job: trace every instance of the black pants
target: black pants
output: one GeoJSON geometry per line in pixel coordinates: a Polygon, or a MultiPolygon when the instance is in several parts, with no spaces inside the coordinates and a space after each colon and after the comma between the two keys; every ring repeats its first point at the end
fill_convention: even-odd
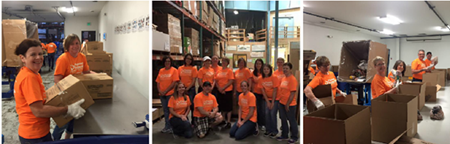
{"type": "Polygon", "coordinates": [[[417,79],[413,78],[412,82],[422,82],[422,79],[417,79]]]}
{"type": "Polygon", "coordinates": [[[192,138],[193,136],[193,128],[191,127],[191,123],[188,121],[190,120],[184,121],[180,118],[176,117],[172,117],[169,121],[171,126],[172,126],[173,133],[179,136],[182,136],[186,138],[192,138]]]}
{"type": "Polygon", "coordinates": [[[55,61],[55,53],[49,53],[48,56],[49,65],[50,69],[54,69],[55,61]]]}
{"type": "Polygon", "coordinates": [[[45,142],[53,141],[52,137],[50,133],[50,131],[47,135],[41,138],[35,139],[26,139],[22,137],[19,134],[19,139],[21,144],[35,144],[45,142]]]}

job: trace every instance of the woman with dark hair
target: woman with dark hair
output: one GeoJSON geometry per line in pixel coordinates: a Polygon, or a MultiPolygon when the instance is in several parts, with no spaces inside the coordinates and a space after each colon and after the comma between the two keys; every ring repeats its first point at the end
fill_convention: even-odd
{"type": "Polygon", "coordinates": [[[252,86],[252,75],[251,71],[247,68],[247,63],[245,59],[241,58],[239,59],[238,60],[238,69],[236,70],[234,75],[235,75],[234,91],[235,97],[238,97],[242,92],[242,88],[241,90],[240,84],[242,81],[246,81],[249,82],[250,89],[252,86]]]}
{"type": "Polygon", "coordinates": [[[256,111],[256,99],[253,93],[248,90],[250,90],[249,83],[246,81],[241,81],[240,85],[242,92],[239,97],[238,103],[239,107],[238,116],[238,122],[236,122],[230,130],[230,137],[235,138],[235,140],[241,140],[252,134],[254,134],[256,129],[257,116],[256,111]]]}
{"type": "Polygon", "coordinates": [[[282,135],[276,139],[279,141],[288,140],[289,131],[291,133],[291,137],[287,143],[292,144],[297,143],[299,137],[299,133],[298,126],[296,120],[297,97],[295,94],[296,90],[297,92],[298,85],[298,81],[292,74],[292,64],[290,63],[287,63],[283,64],[283,72],[285,76],[281,81],[281,83],[278,89],[278,91],[280,94],[279,106],[279,110],[281,118],[282,130],[282,135]],[[289,124],[288,126],[288,122],[289,120],[289,124]]]}
{"type": "Polygon", "coordinates": [[[267,106],[259,108],[257,109],[263,109],[265,114],[265,121],[266,131],[264,135],[272,138],[276,138],[277,133],[278,135],[277,122],[278,102],[277,100],[276,102],[277,91],[277,87],[278,89],[280,83],[279,82],[278,78],[276,76],[272,75],[272,66],[268,64],[264,64],[262,74],[262,78],[261,76],[260,81],[258,84],[258,88],[262,90],[264,101],[265,101],[267,106]]]}
{"type": "Polygon", "coordinates": [[[41,69],[43,61],[43,53],[40,41],[32,39],[26,39],[18,45],[14,53],[19,56],[24,65],[18,73],[14,87],[14,93],[16,104],[16,109],[19,120],[19,130],[18,128],[19,139],[22,144],[30,144],[53,141],[50,131],[50,117],[53,117],[62,115],[71,116],[77,119],[84,115],[85,111],[80,105],[84,102],[84,98],[68,106],[58,107],[48,105],[44,105],[47,98],[45,94],[45,88],[42,82],[41,75],[37,72],[41,69]]]}
{"type": "Polygon", "coordinates": [[[172,58],[168,56],[164,56],[162,60],[163,63],[164,61],[164,68],[160,69],[159,73],[156,80],[157,83],[157,87],[162,104],[164,112],[165,120],[165,126],[163,130],[161,131],[164,133],[170,133],[172,132],[171,127],[169,121],[169,116],[170,112],[168,106],[169,101],[170,97],[174,94],[174,89],[176,82],[180,81],[177,69],[173,67],[172,66],[173,59],[172,58]]]}
{"type": "Polygon", "coordinates": [[[393,70],[391,70],[388,76],[388,77],[393,83],[395,82],[395,78],[396,76],[400,76],[400,77],[404,76],[404,72],[407,70],[405,69],[406,65],[405,62],[401,60],[397,60],[395,64],[394,65],[393,70]],[[394,75],[395,73],[395,77],[394,75]]]}
{"type": "Polygon", "coordinates": [[[264,64],[263,60],[261,59],[257,59],[255,62],[254,66],[253,75],[253,84],[252,91],[255,95],[256,96],[257,110],[258,126],[259,130],[265,131],[265,115],[264,110],[266,106],[265,100],[264,100],[261,89],[257,87],[260,80],[262,76],[262,68],[264,64]]]}
{"type": "MultiPolygon", "coordinates": [[[[180,77],[180,81],[186,86],[186,92],[189,96],[190,101],[192,102],[196,94],[195,83],[197,79],[197,69],[194,65],[193,67],[193,56],[189,53],[184,56],[184,65],[179,67],[178,69],[178,73],[180,77]]],[[[193,111],[193,105],[191,105],[191,111],[193,111]]]]}
{"type": "Polygon", "coordinates": [[[226,128],[230,128],[231,126],[231,113],[233,109],[233,96],[233,84],[234,78],[232,69],[228,68],[229,62],[230,62],[229,58],[223,58],[222,61],[222,68],[218,71],[216,72],[215,79],[215,86],[218,91],[217,97],[217,101],[219,105],[219,111],[223,113],[227,118],[225,122],[227,123],[222,127],[226,128]]]}
{"type": "Polygon", "coordinates": [[[174,96],[169,99],[168,105],[170,113],[169,118],[170,118],[169,122],[172,127],[173,133],[178,136],[182,136],[186,138],[191,138],[193,135],[193,129],[187,117],[189,115],[191,102],[189,98],[185,93],[185,86],[182,82],[178,82],[175,87],[174,89],[175,91],[173,95],[174,96]]]}

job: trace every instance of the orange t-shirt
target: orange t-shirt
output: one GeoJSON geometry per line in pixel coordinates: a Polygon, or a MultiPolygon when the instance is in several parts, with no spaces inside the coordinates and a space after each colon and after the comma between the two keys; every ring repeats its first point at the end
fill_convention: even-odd
{"type": "Polygon", "coordinates": [[[245,69],[239,69],[235,71],[235,84],[237,92],[242,92],[242,90],[240,86],[241,82],[245,81],[244,80],[248,82],[248,79],[251,78],[252,78],[252,74],[250,70],[247,68],[243,68],[245,69]]]}
{"type": "MultiPolygon", "coordinates": [[[[291,76],[283,78],[279,87],[278,91],[280,94],[280,103],[284,105],[286,105],[289,99],[289,97],[291,92],[295,92],[297,90],[298,82],[294,76],[292,74],[291,76]]],[[[297,96],[295,95],[290,105],[288,106],[293,106],[297,105],[297,100],[296,102],[297,96]]]]}
{"type": "MultiPolygon", "coordinates": [[[[419,59],[420,58],[416,59],[412,62],[411,69],[414,70],[420,70],[426,68],[426,65],[425,61],[421,60],[419,59]]],[[[425,71],[415,74],[413,74],[413,78],[422,80],[423,77],[421,76],[426,72],[425,71]]]]}
{"type": "Polygon", "coordinates": [[[261,92],[263,87],[266,94],[268,99],[271,100],[272,100],[273,96],[273,93],[274,89],[278,88],[280,84],[278,78],[272,75],[272,76],[264,78],[260,77],[260,82],[258,84],[258,88],[259,90],[260,88],[261,92]]]}
{"type": "Polygon", "coordinates": [[[185,86],[186,87],[190,86],[194,81],[192,81],[192,79],[197,77],[197,68],[193,66],[183,66],[185,65],[178,67],[178,73],[180,77],[180,80],[185,86]]]}
{"type": "Polygon", "coordinates": [[[208,69],[207,69],[204,67],[203,67],[198,71],[198,75],[197,75],[200,80],[201,78],[203,83],[207,81],[209,81],[212,85],[214,78],[214,73],[215,75],[214,69],[211,68],[211,67],[208,69]]]}
{"type": "MultiPolygon", "coordinates": [[[[224,87],[230,80],[234,80],[234,78],[233,71],[229,68],[225,68],[227,69],[222,69],[215,74],[215,79],[219,86],[220,87],[224,87]]],[[[232,91],[233,89],[233,84],[230,85],[230,86],[225,89],[225,91],[232,91]]]]}
{"type": "Polygon", "coordinates": [[[331,85],[332,89],[332,93],[334,97],[335,98],[336,98],[337,86],[337,81],[335,76],[333,72],[329,71],[327,75],[324,74],[320,72],[318,72],[311,82],[307,85],[314,89],[315,88],[320,85],[331,85]]]}
{"type": "Polygon", "coordinates": [[[309,67],[310,74],[311,72],[314,76],[315,74],[315,70],[311,67],[309,67]]]}
{"type": "MultiPolygon", "coordinates": [[[[160,90],[163,91],[167,90],[172,83],[180,80],[179,78],[177,69],[176,69],[173,67],[172,67],[168,70],[167,70],[164,68],[160,69],[159,73],[157,77],[156,82],[160,84],[160,90]]],[[[169,96],[173,94],[174,93],[174,89],[173,89],[168,92],[167,92],[165,96],[169,96]]]]}
{"type": "MultiPolygon", "coordinates": [[[[431,65],[432,63],[433,62],[429,60],[427,59],[424,61],[427,67],[431,65]]],[[[430,69],[434,70],[436,68],[434,66],[430,69]]]]}
{"type": "Polygon", "coordinates": [[[47,49],[45,44],[43,43],[41,43],[41,47],[44,49],[47,49]]]}
{"type": "Polygon", "coordinates": [[[390,73],[389,71],[388,78],[391,82],[395,82],[394,76],[393,75],[391,71],[390,73]]]}
{"type": "Polygon", "coordinates": [[[194,101],[194,117],[206,117],[206,115],[201,114],[199,110],[198,111],[198,107],[202,107],[206,112],[212,112],[213,108],[218,107],[218,104],[216,100],[215,96],[210,93],[209,92],[208,96],[204,95],[204,92],[201,92],[195,96],[194,101]]]}
{"type": "MultiPolygon", "coordinates": [[[[185,115],[187,111],[187,109],[191,104],[191,103],[188,96],[183,97],[179,96],[176,100],[173,96],[169,99],[168,106],[169,108],[173,108],[174,112],[180,115],[185,115]]],[[[169,119],[173,117],[173,116],[170,112],[169,119]]]]}
{"type": "Polygon", "coordinates": [[[50,43],[46,45],[46,50],[47,48],[48,53],[55,53],[55,49],[58,47],[53,43],[50,43]]]}
{"type": "Polygon", "coordinates": [[[214,69],[214,72],[215,74],[219,71],[223,69],[222,67],[218,65],[218,66],[214,68],[214,67],[211,66],[212,69],[214,69]]]}
{"type": "Polygon", "coordinates": [[[245,96],[244,93],[241,93],[239,97],[238,105],[240,106],[242,112],[241,115],[241,119],[245,119],[249,114],[250,110],[250,107],[254,107],[253,115],[252,116],[249,120],[256,123],[257,121],[257,115],[256,110],[257,112],[256,103],[256,98],[254,94],[250,92],[247,92],[247,93],[245,96]]]}
{"type": "Polygon", "coordinates": [[[393,83],[386,77],[381,76],[377,74],[376,74],[373,79],[371,83],[372,95],[372,99],[376,98],[381,95],[393,88],[393,83]]]}
{"type": "Polygon", "coordinates": [[[36,102],[42,102],[42,104],[45,104],[46,95],[45,94],[45,88],[42,81],[40,74],[32,72],[31,70],[26,67],[22,67],[16,79],[14,89],[14,93],[16,104],[16,109],[19,119],[19,125],[18,134],[22,137],[28,139],[35,139],[43,137],[49,133],[50,129],[50,118],[39,118],[34,115],[31,110],[30,105],[36,102]]]}
{"type": "Polygon", "coordinates": [[[89,67],[85,56],[84,54],[78,53],[77,57],[75,58],[71,56],[68,52],[66,52],[60,56],[57,60],[56,63],[56,67],[54,75],[61,75],[64,77],[63,78],[71,74],[73,75],[77,74],[81,74],[86,71],[89,71],[89,67]]]}
{"type": "MultiPolygon", "coordinates": [[[[279,83],[278,85],[282,84],[281,83],[281,81],[285,76],[282,70],[281,69],[277,69],[279,70],[274,71],[273,76],[277,78],[279,83]]],[[[281,95],[279,91],[278,90],[276,100],[280,100],[281,95]]]]}

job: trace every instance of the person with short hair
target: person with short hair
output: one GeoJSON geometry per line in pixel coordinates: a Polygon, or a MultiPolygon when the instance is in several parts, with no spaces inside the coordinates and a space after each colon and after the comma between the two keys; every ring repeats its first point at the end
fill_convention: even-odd
{"type": "Polygon", "coordinates": [[[255,95],[251,92],[249,91],[250,87],[249,83],[246,81],[242,81],[240,85],[241,85],[242,92],[239,97],[238,103],[239,107],[238,116],[238,120],[233,126],[230,130],[230,137],[235,138],[235,140],[240,140],[244,139],[252,134],[256,131],[257,116],[256,107],[257,109],[256,103],[256,99],[255,95]]]}
{"type": "Polygon", "coordinates": [[[189,115],[191,102],[189,98],[185,93],[185,86],[182,82],[178,82],[175,87],[174,90],[175,91],[173,95],[169,100],[168,106],[169,108],[170,113],[169,118],[170,125],[172,126],[173,133],[178,136],[182,136],[186,138],[191,138],[193,135],[193,128],[191,127],[191,123],[189,122],[188,115],[189,115]]]}
{"type": "Polygon", "coordinates": [[[56,44],[51,41],[46,45],[46,49],[48,53],[48,60],[50,69],[53,70],[55,65],[55,55],[57,47],[56,44]]]}
{"type": "Polygon", "coordinates": [[[214,76],[215,72],[213,68],[211,68],[211,58],[209,56],[205,56],[203,59],[203,67],[199,69],[198,74],[197,73],[198,78],[197,81],[199,86],[198,91],[199,94],[202,90],[203,92],[203,83],[205,82],[209,82],[213,85],[215,85],[214,80],[214,76]]]}
{"type": "Polygon", "coordinates": [[[386,77],[386,66],[384,58],[378,56],[372,60],[374,66],[377,72],[374,77],[372,81],[371,87],[372,93],[372,99],[374,99],[381,95],[386,94],[392,94],[396,93],[397,88],[395,87],[393,87],[393,82],[386,77]]]}
{"type": "Polygon", "coordinates": [[[219,124],[223,122],[223,118],[221,114],[222,113],[218,113],[218,106],[219,106],[217,102],[216,97],[211,94],[212,88],[212,84],[208,81],[207,81],[203,83],[203,91],[197,94],[194,99],[194,117],[193,121],[194,121],[195,132],[199,138],[203,138],[207,135],[210,130],[214,128],[219,124]]]}
{"type": "Polygon", "coordinates": [[[165,120],[165,126],[161,132],[164,133],[172,133],[171,125],[170,124],[169,119],[170,111],[168,107],[169,100],[170,98],[174,93],[174,88],[176,84],[180,79],[179,78],[178,70],[172,66],[173,60],[170,56],[165,56],[161,59],[164,64],[164,68],[161,68],[158,74],[156,81],[157,85],[157,89],[159,93],[160,98],[163,108],[165,120]]]}
{"type": "Polygon", "coordinates": [[[425,74],[427,72],[431,72],[431,69],[428,69],[424,60],[423,60],[425,56],[425,51],[421,49],[420,51],[419,49],[418,56],[419,58],[416,59],[412,62],[411,67],[413,75],[413,82],[422,82],[423,74],[425,74]]]}
{"type": "Polygon", "coordinates": [[[434,70],[435,68],[436,63],[437,65],[437,61],[433,61],[435,62],[433,63],[432,58],[432,52],[427,52],[426,57],[426,59],[424,61],[427,67],[431,66],[432,64],[434,65],[431,67],[431,70],[434,70]]]}
{"type": "Polygon", "coordinates": [[[288,143],[291,144],[297,143],[299,137],[299,133],[296,116],[297,97],[295,94],[297,90],[298,86],[298,81],[292,74],[292,64],[290,63],[287,63],[283,64],[283,71],[286,77],[281,80],[281,83],[278,89],[279,92],[281,97],[280,96],[279,110],[281,118],[282,128],[282,135],[276,139],[279,141],[288,140],[288,143]],[[290,130],[291,136],[289,140],[288,135],[290,130]],[[289,127],[288,124],[288,120],[289,122],[289,127]]]}
{"type": "Polygon", "coordinates": [[[216,98],[219,105],[219,111],[223,113],[226,118],[224,128],[230,128],[231,126],[231,116],[233,108],[233,91],[234,75],[232,69],[228,68],[228,67],[230,60],[229,58],[223,58],[222,61],[222,69],[216,72],[215,77],[214,75],[215,83],[215,88],[218,89],[218,93],[216,98]]]}

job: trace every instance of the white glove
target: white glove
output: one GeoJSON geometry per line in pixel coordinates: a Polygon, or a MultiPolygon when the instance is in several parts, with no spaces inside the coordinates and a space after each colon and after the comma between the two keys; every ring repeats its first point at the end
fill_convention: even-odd
{"type": "Polygon", "coordinates": [[[68,115],[74,117],[75,119],[79,119],[80,117],[84,116],[85,111],[86,112],[80,105],[86,100],[82,99],[68,106],[67,116],[68,115]]]}
{"type": "Polygon", "coordinates": [[[312,103],[316,104],[315,105],[317,109],[320,109],[325,107],[323,103],[319,100],[318,99],[312,103]]]}

